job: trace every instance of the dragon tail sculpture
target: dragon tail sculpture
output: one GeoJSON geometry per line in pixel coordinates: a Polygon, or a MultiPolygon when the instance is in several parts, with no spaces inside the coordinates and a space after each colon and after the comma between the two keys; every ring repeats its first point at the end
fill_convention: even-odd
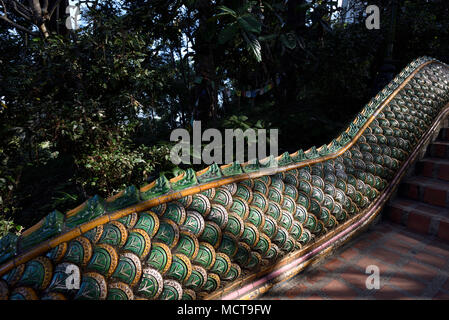
{"type": "Polygon", "coordinates": [[[139,189],[132,185],[109,199],[94,196],[76,208],[65,213],[54,211],[19,236],[11,233],[0,239],[0,299],[187,299],[227,299],[250,298],[267,289],[275,283],[298,272],[315,257],[326,254],[372,222],[392,193],[401,178],[449,112],[449,66],[426,56],[412,62],[363,108],[346,130],[329,144],[265,159],[255,163],[231,163],[220,167],[215,164],[197,172],[191,169],[170,180],[163,176],[139,189]]]}

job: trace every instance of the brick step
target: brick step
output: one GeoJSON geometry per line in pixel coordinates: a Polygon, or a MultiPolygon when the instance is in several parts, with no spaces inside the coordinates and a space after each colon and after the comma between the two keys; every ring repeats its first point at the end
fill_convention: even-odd
{"type": "Polygon", "coordinates": [[[399,196],[413,200],[420,201],[429,204],[441,207],[449,208],[449,182],[441,180],[420,176],[414,176],[402,182],[398,189],[399,196]]]}
{"type": "Polygon", "coordinates": [[[441,128],[438,136],[437,140],[444,141],[449,141],[449,128],[441,128]]]}
{"type": "Polygon", "coordinates": [[[436,236],[442,240],[449,241],[449,208],[444,208],[437,206],[426,204],[421,202],[403,198],[396,198],[384,208],[384,217],[385,217],[392,222],[405,226],[410,230],[417,233],[436,236]]]}
{"type": "Polygon", "coordinates": [[[430,178],[438,179],[446,181],[449,181],[449,159],[437,158],[425,158],[417,162],[416,167],[416,174],[419,175],[430,178]]]}
{"type": "Polygon", "coordinates": [[[427,156],[429,157],[444,158],[449,159],[449,141],[448,141],[437,140],[431,143],[430,143],[427,149],[427,156]]]}

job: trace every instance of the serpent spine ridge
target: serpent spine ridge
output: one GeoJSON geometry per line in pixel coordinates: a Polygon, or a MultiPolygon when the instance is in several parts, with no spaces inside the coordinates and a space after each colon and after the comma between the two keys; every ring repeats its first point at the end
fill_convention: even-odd
{"type": "Polygon", "coordinates": [[[386,192],[421,142],[424,136],[449,108],[449,67],[443,63],[423,56],[411,63],[363,108],[346,130],[329,144],[265,159],[255,164],[232,163],[222,166],[212,165],[198,172],[189,169],[171,180],[162,176],[150,184],[139,189],[132,185],[111,198],[105,199],[95,196],[65,214],[55,210],[21,235],[9,234],[0,239],[0,299],[116,299],[120,300],[143,299],[203,299],[218,298],[274,270],[291,256],[306,253],[307,249],[323,243],[329,236],[357,219],[386,192]],[[79,288],[71,279],[80,274],[79,288]]]}

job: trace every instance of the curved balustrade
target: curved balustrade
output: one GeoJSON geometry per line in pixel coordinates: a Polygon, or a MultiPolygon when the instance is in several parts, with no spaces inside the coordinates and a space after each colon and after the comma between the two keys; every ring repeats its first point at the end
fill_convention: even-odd
{"type": "Polygon", "coordinates": [[[150,184],[139,189],[133,186],[108,199],[95,196],[66,214],[55,211],[19,236],[9,234],[0,240],[0,299],[225,299],[248,298],[269,288],[275,282],[295,274],[316,256],[325,254],[363,228],[373,220],[405,172],[441,121],[449,113],[449,66],[424,56],[412,62],[374,98],[364,108],[345,131],[330,143],[321,147],[265,159],[255,164],[230,164],[222,166],[213,165],[199,172],[190,169],[170,180],[162,176],[150,184]],[[80,285],[76,286],[79,273],[80,285]]]}

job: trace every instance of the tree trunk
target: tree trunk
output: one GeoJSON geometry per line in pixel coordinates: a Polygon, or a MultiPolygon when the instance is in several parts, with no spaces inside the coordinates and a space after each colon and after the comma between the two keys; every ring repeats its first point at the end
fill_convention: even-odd
{"type": "MultiPolygon", "coordinates": [[[[298,75],[297,70],[294,65],[296,61],[302,57],[299,55],[300,51],[297,47],[293,52],[287,52],[285,53],[291,62],[285,65],[283,72],[284,76],[281,78],[282,96],[283,102],[278,105],[281,107],[288,107],[296,102],[297,94],[297,79],[298,75]]],[[[287,4],[287,21],[285,29],[287,32],[291,32],[303,39],[306,29],[306,8],[300,8],[300,6],[306,4],[306,0],[289,0],[287,4]]]]}
{"type": "Polygon", "coordinates": [[[203,125],[207,126],[211,119],[215,119],[217,110],[217,88],[218,84],[215,72],[214,51],[214,43],[211,41],[209,23],[215,23],[206,21],[214,14],[214,6],[207,0],[200,0],[196,2],[197,18],[199,26],[195,33],[195,42],[194,46],[195,54],[195,72],[200,81],[196,84],[194,89],[193,114],[193,119],[203,121],[203,125]]]}
{"type": "Polygon", "coordinates": [[[392,7],[390,25],[386,41],[386,50],[384,56],[384,61],[374,82],[373,92],[377,92],[383,89],[383,87],[389,83],[394,77],[397,72],[397,68],[394,63],[393,54],[394,45],[396,34],[396,25],[398,20],[400,0],[393,0],[392,7]]]}
{"type": "MultiPolygon", "coordinates": [[[[66,9],[69,5],[69,1],[67,0],[63,0],[56,8],[49,21],[48,22],[48,28],[50,32],[51,33],[55,33],[64,37],[67,37],[70,33],[68,29],[66,28],[65,21],[68,16],[67,12],[66,14],[66,9]]],[[[53,1],[48,1],[52,4],[56,2],[56,0],[51,0],[53,1]]]]}

